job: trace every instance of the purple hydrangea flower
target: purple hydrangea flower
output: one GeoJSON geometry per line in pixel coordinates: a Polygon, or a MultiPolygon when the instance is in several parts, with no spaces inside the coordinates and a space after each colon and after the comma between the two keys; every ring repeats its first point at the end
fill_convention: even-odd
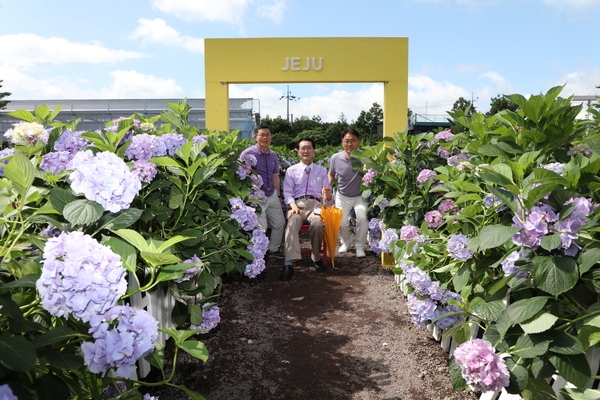
{"type": "Polygon", "coordinates": [[[158,336],[158,321],[146,311],[128,306],[115,306],[102,315],[95,315],[90,321],[90,328],[88,332],[92,334],[94,342],[83,342],[81,348],[85,362],[92,373],[99,373],[104,375],[112,368],[116,368],[116,375],[123,378],[129,378],[136,370],[136,362],[150,353],[153,349],[158,336]]]}
{"type": "Polygon", "coordinates": [[[466,261],[472,258],[472,254],[467,247],[468,243],[468,240],[466,236],[462,234],[458,234],[450,237],[447,244],[447,250],[451,258],[461,261],[466,261]]]}
{"type": "Polygon", "coordinates": [[[580,143],[575,145],[567,152],[567,155],[572,156],[576,156],[580,155],[588,157],[590,157],[593,153],[589,145],[584,143],[580,143]]]}
{"type": "Polygon", "coordinates": [[[10,139],[12,144],[21,145],[29,145],[34,144],[40,141],[47,143],[49,136],[50,129],[45,129],[43,125],[35,122],[21,122],[13,124],[14,128],[10,129],[5,132],[4,137],[10,139]]]}
{"type": "Polygon", "coordinates": [[[268,248],[269,241],[264,230],[257,229],[253,231],[252,237],[248,246],[247,249],[253,256],[253,263],[246,265],[244,275],[250,278],[254,278],[260,274],[265,268],[265,262],[264,258],[268,248]]]}
{"type": "Polygon", "coordinates": [[[424,326],[426,325],[435,318],[435,311],[437,307],[434,301],[429,298],[422,299],[418,299],[414,293],[410,293],[407,299],[407,307],[410,314],[414,323],[420,326],[424,326]]]}
{"type": "Polygon", "coordinates": [[[501,390],[504,387],[508,386],[510,378],[505,362],[500,355],[496,354],[494,349],[490,342],[482,339],[476,339],[471,341],[465,342],[458,346],[454,352],[455,361],[461,369],[461,373],[469,386],[474,390],[484,392],[501,390]]]}
{"type": "Polygon", "coordinates": [[[159,136],[157,140],[161,142],[166,150],[166,154],[171,156],[175,155],[176,150],[178,149],[186,143],[188,142],[184,135],[175,133],[162,134],[164,135],[159,136]]]}
{"type": "Polygon", "coordinates": [[[440,226],[442,224],[443,220],[443,216],[441,212],[436,210],[434,210],[427,212],[424,216],[424,220],[429,223],[430,228],[435,228],[440,226]]]}
{"type": "Polygon", "coordinates": [[[548,234],[548,230],[549,224],[556,222],[558,218],[554,210],[550,205],[543,204],[538,206],[533,206],[529,211],[525,213],[525,221],[520,220],[522,217],[517,213],[513,218],[513,226],[522,229],[514,235],[512,239],[516,245],[524,245],[536,250],[539,247],[542,237],[548,234]]]}
{"type": "Polygon", "coordinates": [[[421,170],[417,177],[417,182],[421,183],[425,183],[428,179],[433,177],[437,175],[435,171],[427,169],[422,169],[424,170],[421,170]]]}
{"type": "Polygon", "coordinates": [[[412,225],[406,225],[408,226],[403,226],[400,230],[400,239],[402,240],[406,240],[406,241],[414,239],[420,236],[420,233],[417,227],[412,225]]]}
{"type": "Polygon", "coordinates": [[[438,207],[439,211],[443,214],[458,207],[452,199],[445,199],[440,202],[440,203],[438,207]]]}
{"type": "Polygon", "coordinates": [[[109,247],[102,245],[88,235],[76,231],[68,233],[63,233],[56,237],[48,239],[44,247],[42,273],[36,284],[41,300],[42,307],[53,315],[66,318],[70,315],[82,321],[87,322],[94,316],[105,312],[116,304],[119,299],[127,291],[126,271],[122,264],[120,256],[114,253],[109,247]]]}
{"type": "Polygon", "coordinates": [[[149,160],[153,157],[165,156],[167,153],[167,149],[164,140],[160,139],[158,136],[146,134],[140,134],[132,137],[130,145],[125,152],[126,157],[131,160],[149,160]]]}
{"type": "Polygon", "coordinates": [[[375,171],[369,168],[367,172],[364,174],[363,179],[362,179],[364,183],[368,185],[372,184],[374,180],[377,175],[377,171],[375,171]]]}
{"type": "Polygon", "coordinates": [[[483,199],[483,203],[484,203],[486,208],[494,208],[498,207],[502,205],[502,200],[501,200],[497,197],[494,195],[490,194],[486,194],[483,199]]]}
{"type": "Polygon", "coordinates": [[[208,140],[208,136],[206,135],[197,135],[193,137],[192,142],[195,144],[203,143],[207,141],[208,140]]]}
{"type": "Polygon", "coordinates": [[[447,158],[451,156],[452,154],[452,152],[443,148],[444,147],[438,146],[436,151],[438,156],[442,158],[447,158]]]}
{"type": "Polygon", "coordinates": [[[8,164],[9,161],[8,157],[12,156],[14,153],[14,148],[6,148],[0,151],[0,162],[0,177],[4,177],[4,165],[8,164]],[[5,158],[8,158],[4,160],[1,160],[5,158]]]}
{"type": "Polygon", "coordinates": [[[159,400],[159,396],[151,396],[150,394],[146,393],[145,395],[144,393],[143,400],[159,400]]]}
{"type": "Polygon", "coordinates": [[[157,173],[157,169],[155,164],[149,161],[145,160],[137,160],[133,162],[133,166],[130,171],[142,182],[150,183],[155,177],[157,173]]]}
{"type": "Polygon", "coordinates": [[[439,132],[435,135],[432,141],[435,143],[439,142],[441,140],[448,142],[452,141],[452,139],[454,136],[451,131],[452,130],[447,130],[439,132]]]}
{"type": "Polygon", "coordinates": [[[115,154],[107,151],[93,155],[92,151],[88,150],[77,153],[72,161],[72,167],[74,171],[70,174],[71,187],[75,193],[83,193],[88,200],[97,201],[106,211],[115,212],[128,208],[141,188],[141,183],[137,176],[130,171],[126,163],[115,154]]]}
{"type": "Polygon", "coordinates": [[[564,164],[556,162],[555,163],[551,163],[543,165],[542,166],[544,169],[552,171],[562,176],[562,173],[565,166],[565,164],[564,164]]]}
{"type": "Polygon", "coordinates": [[[68,151],[58,151],[56,152],[50,152],[44,155],[40,164],[40,168],[45,171],[50,172],[55,175],[62,171],[67,170],[72,168],[72,161],[74,157],[74,154],[68,151]]]}
{"type": "Polygon", "coordinates": [[[257,226],[258,222],[258,218],[256,214],[256,210],[250,206],[246,206],[241,198],[231,198],[229,201],[232,211],[231,219],[235,219],[245,231],[251,231],[257,226]]]}
{"type": "Polygon", "coordinates": [[[389,206],[389,200],[385,198],[383,198],[378,205],[380,209],[381,211],[389,206]]]}
{"type": "Polygon", "coordinates": [[[571,198],[563,205],[575,204],[575,207],[569,215],[565,218],[556,222],[552,227],[552,230],[558,233],[561,239],[561,245],[559,248],[564,250],[565,255],[575,256],[581,247],[574,242],[580,229],[584,224],[589,214],[595,210],[598,206],[593,204],[590,199],[584,198],[571,198]]]}
{"type": "Polygon", "coordinates": [[[378,246],[382,253],[383,252],[389,252],[389,248],[392,243],[398,240],[398,235],[395,230],[391,229],[386,229],[382,232],[382,236],[379,242],[378,246]]]}
{"type": "Polygon", "coordinates": [[[3,384],[5,385],[0,385],[0,399],[3,400],[18,400],[18,399],[13,393],[11,389],[8,384],[3,384]]]}
{"type": "Polygon", "coordinates": [[[218,325],[220,321],[220,312],[219,307],[215,305],[211,305],[210,303],[207,303],[202,306],[202,323],[199,325],[191,325],[189,330],[199,330],[198,334],[203,334],[207,333],[218,325]]]}
{"type": "Polygon", "coordinates": [[[447,163],[450,166],[456,167],[462,163],[466,162],[467,161],[471,158],[471,155],[467,154],[460,154],[449,157],[448,156],[447,163]]]}
{"type": "MultiPolygon", "coordinates": [[[[181,278],[174,279],[173,281],[177,283],[181,283],[185,281],[188,281],[195,277],[198,273],[202,271],[203,267],[202,265],[197,265],[199,266],[195,266],[188,269],[181,278]]],[[[202,263],[201,259],[195,255],[194,255],[189,259],[185,259],[187,260],[182,261],[182,263],[202,263]]]]}
{"type": "MultiPolygon", "coordinates": [[[[517,271],[522,267],[515,265],[515,262],[523,255],[521,251],[514,251],[508,255],[501,263],[502,269],[505,275],[509,276],[517,271]]],[[[528,271],[523,270],[518,272],[515,276],[517,278],[524,278],[528,276],[528,271]]]]}
{"type": "Polygon", "coordinates": [[[85,131],[74,131],[67,129],[59,136],[54,145],[54,150],[60,152],[64,151],[69,153],[74,154],[78,152],[83,148],[90,145],[92,143],[87,140],[79,137],[85,131]]]}
{"type": "Polygon", "coordinates": [[[56,228],[51,225],[47,225],[47,227],[43,229],[40,233],[41,236],[48,237],[56,237],[60,235],[62,233],[60,229],[56,228]]]}

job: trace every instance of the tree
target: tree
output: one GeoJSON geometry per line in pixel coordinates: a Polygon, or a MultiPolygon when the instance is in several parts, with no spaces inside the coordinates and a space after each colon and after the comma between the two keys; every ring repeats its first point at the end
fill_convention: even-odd
{"type": "Polygon", "coordinates": [[[477,112],[475,107],[473,103],[470,101],[462,97],[460,97],[453,105],[452,110],[450,111],[454,112],[458,110],[463,110],[467,116],[471,116],[475,113],[477,112]]]}
{"type": "Polygon", "coordinates": [[[355,128],[367,142],[373,140],[378,140],[382,136],[378,134],[378,130],[379,126],[383,123],[383,111],[380,105],[376,101],[369,110],[365,112],[366,111],[362,110],[354,125],[355,128]]]}
{"type": "MultiPolygon", "coordinates": [[[[11,95],[13,93],[7,92],[0,92],[0,110],[6,108],[6,105],[10,102],[7,100],[2,100],[3,98],[11,95]]],[[[0,87],[1,89],[2,85],[3,80],[0,80],[0,87]]]]}
{"type": "Polygon", "coordinates": [[[503,110],[509,110],[515,112],[519,109],[518,105],[510,101],[505,95],[499,95],[491,99],[490,110],[486,114],[487,117],[494,115],[503,110]]]}

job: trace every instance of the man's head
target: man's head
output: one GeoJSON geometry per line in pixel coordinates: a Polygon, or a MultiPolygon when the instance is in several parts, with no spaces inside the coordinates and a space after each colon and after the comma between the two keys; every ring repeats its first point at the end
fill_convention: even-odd
{"type": "Polygon", "coordinates": [[[348,128],[343,130],[341,136],[342,142],[342,146],[348,158],[353,151],[357,150],[360,144],[360,139],[358,131],[352,128],[348,128]]]}
{"type": "Polygon", "coordinates": [[[316,146],[314,140],[311,138],[302,138],[298,140],[297,147],[301,162],[306,165],[308,165],[312,163],[316,146]]]}
{"type": "Polygon", "coordinates": [[[270,127],[267,125],[261,124],[256,127],[254,131],[254,138],[258,145],[262,150],[266,150],[271,143],[272,137],[270,127]]]}

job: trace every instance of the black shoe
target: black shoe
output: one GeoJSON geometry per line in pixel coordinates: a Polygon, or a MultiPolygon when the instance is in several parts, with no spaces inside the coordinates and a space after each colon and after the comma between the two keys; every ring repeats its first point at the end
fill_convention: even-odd
{"type": "Polygon", "coordinates": [[[319,261],[314,262],[314,267],[317,272],[323,272],[326,270],[326,266],[324,264],[322,259],[318,260],[319,261]]]}
{"type": "Polygon", "coordinates": [[[267,251],[267,256],[270,257],[274,258],[283,259],[285,258],[285,254],[282,251],[278,250],[277,251],[270,252],[272,251],[267,251]]]}
{"type": "Polygon", "coordinates": [[[291,265],[284,265],[284,266],[279,276],[279,279],[282,281],[287,281],[291,279],[294,273],[293,266],[291,265]]]}

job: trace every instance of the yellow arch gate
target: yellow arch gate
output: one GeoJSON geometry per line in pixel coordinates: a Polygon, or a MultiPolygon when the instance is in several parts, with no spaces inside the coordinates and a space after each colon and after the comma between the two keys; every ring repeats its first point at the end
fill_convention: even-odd
{"type": "Polygon", "coordinates": [[[300,83],[372,83],[381,82],[384,86],[384,99],[382,107],[384,114],[383,130],[385,137],[407,128],[408,77],[408,38],[396,37],[379,37],[377,38],[272,38],[230,39],[205,39],[205,61],[206,125],[208,129],[229,131],[229,84],[300,83]]]}

